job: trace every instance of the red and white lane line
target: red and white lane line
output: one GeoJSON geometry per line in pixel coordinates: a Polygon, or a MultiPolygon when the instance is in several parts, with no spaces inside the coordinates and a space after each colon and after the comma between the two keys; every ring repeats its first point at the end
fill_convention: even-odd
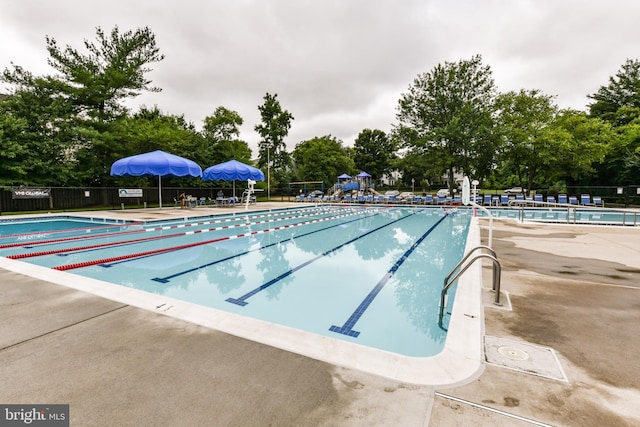
{"type": "MultiPolygon", "coordinates": [[[[78,268],[107,263],[155,255],[188,248],[254,235],[285,229],[346,217],[368,213],[375,212],[379,209],[360,209],[359,211],[323,218],[318,218],[306,221],[255,231],[217,238],[209,240],[153,250],[107,258],[51,267],[54,269],[64,271],[78,268]]],[[[195,234],[195,232],[189,232],[183,234],[195,234]]],[[[205,229],[199,232],[206,232],[205,229]]]]}

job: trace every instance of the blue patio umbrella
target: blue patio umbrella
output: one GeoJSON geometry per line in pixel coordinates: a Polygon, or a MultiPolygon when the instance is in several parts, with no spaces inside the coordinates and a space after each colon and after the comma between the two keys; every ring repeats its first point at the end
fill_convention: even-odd
{"type": "Polygon", "coordinates": [[[200,166],[191,160],[159,150],[151,152],[144,153],[120,159],[113,163],[110,174],[113,176],[158,176],[159,182],[159,206],[162,207],[161,182],[162,176],[175,176],[182,177],[187,176],[198,177],[202,176],[202,170],[200,166]]]}
{"type": "Polygon", "coordinates": [[[254,167],[235,160],[231,160],[229,161],[212,166],[205,169],[202,175],[203,180],[233,181],[233,192],[235,198],[235,180],[245,180],[264,181],[264,175],[262,171],[254,167]]]}

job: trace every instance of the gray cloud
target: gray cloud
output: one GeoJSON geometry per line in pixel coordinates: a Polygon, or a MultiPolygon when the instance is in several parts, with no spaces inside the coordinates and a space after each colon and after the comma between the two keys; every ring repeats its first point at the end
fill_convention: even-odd
{"type": "Polygon", "coordinates": [[[300,140],[330,134],[350,145],[363,128],[391,129],[398,99],[418,75],[445,61],[458,61],[479,53],[492,69],[499,90],[538,89],[555,96],[560,107],[585,109],[588,94],[595,92],[629,58],[637,59],[640,30],[633,19],[640,15],[640,2],[615,0],[606,3],[571,0],[487,0],[480,2],[470,0],[436,1],[331,0],[319,1],[289,0],[184,1],[179,2],[138,0],[103,2],[25,0],[0,3],[0,66],[4,68],[12,61],[38,74],[51,73],[46,65],[45,34],[53,37],[62,45],[70,44],[80,49],[83,38],[93,40],[97,25],[108,31],[117,24],[123,31],[148,25],[156,35],[158,44],[166,58],[148,75],[163,92],[139,96],[129,106],[154,105],[169,114],[182,114],[197,126],[220,105],[237,111],[245,120],[241,136],[255,149],[258,137],[252,128],[259,122],[258,108],[265,93],[277,93],[282,106],[295,116],[287,142],[291,150],[300,140]]]}

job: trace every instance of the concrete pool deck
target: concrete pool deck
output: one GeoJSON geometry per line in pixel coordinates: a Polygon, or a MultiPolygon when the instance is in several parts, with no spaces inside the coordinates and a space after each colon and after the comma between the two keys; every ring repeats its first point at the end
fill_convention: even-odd
{"type": "MultiPolygon", "coordinates": [[[[523,224],[504,220],[494,221],[493,244],[502,266],[503,307],[492,305],[490,264],[484,266],[484,314],[486,359],[481,375],[453,388],[441,389],[396,381],[319,361],[176,319],[7,270],[0,271],[0,403],[69,403],[72,425],[188,425],[253,426],[274,425],[379,426],[540,425],[637,425],[640,421],[640,364],[640,339],[640,228],[602,227],[523,224]],[[559,366],[557,378],[534,363],[539,349],[559,366]],[[495,350],[518,364],[507,367],[491,352],[495,350]]],[[[125,217],[144,216],[148,221],[176,215],[196,215],[205,213],[200,209],[124,212],[125,217]]],[[[107,214],[122,218],[121,210],[107,214]]],[[[484,238],[488,221],[482,220],[484,238]]]]}

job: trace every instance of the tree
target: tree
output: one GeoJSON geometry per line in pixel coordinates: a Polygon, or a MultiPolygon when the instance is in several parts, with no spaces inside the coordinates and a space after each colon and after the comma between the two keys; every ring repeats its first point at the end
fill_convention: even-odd
{"type": "Polygon", "coordinates": [[[615,77],[609,77],[609,85],[600,87],[597,93],[587,96],[595,101],[588,106],[591,116],[600,118],[617,125],[618,114],[618,110],[624,107],[631,107],[636,109],[636,115],[640,106],[640,61],[628,59],[618,72],[615,77]]]}
{"type": "Polygon", "coordinates": [[[335,183],[338,175],[347,171],[354,171],[354,162],[347,154],[342,142],[331,135],[321,137],[317,137],[298,143],[292,153],[294,161],[296,173],[296,179],[299,181],[322,181],[327,187],[335,183]]]}
{"type": "MultiPolygon", "coordinates": [[[[295,118],[287,110],[283,111],[277,98],[277,94],[272,95],[268,93],[264,96],[264,104],[258,107],[261,115],[261,124],[256,125],[255,129],[259,134],[261,138],[259,142],[259,153],[258,168],[267,169],[268,180],[272,180],[271,173],[273,171],[276,187],[284,182],[284,178],[291,164],[290,156],[286,149],[286,144],[283,139],[288,135],[291,125],[291,121],[295,118]]],[[[270,198],[270,182],[267,182],[269,195],[270,198]]]]}
{"type": "MultiPolygon", "coordinates": [[[[544,94],[537,90],[522,90],[518,92],[511,91],[498,96],[496,103],[498,111],[497,122],[502,139],[500,160],[503,167],[514,173],[517,178],[517,185],[531,190],[539,172],[548,166],[549,159],[541,154],[547,151],[543,145],[546,141],[542,138],[544,132],[553,122],[558,111],[558,107],[553,103],[553,97],[544,94]]],[[[555,153],[545,153],[550,156],[555,153]]]]}
{"type": "Polygon", "coordinates": [[[396,149],[395,141],[389,138],[383,131],[379,130],[364,129],[359,134],[354,143],[354,161],[357,167],[370,173],[373,177],[380,178],[386,173],[390,172],[392,167],[392,162],[396,157],[395,153],[396,149]]]}
{"type": "MultiPolygon", "coordinates": [[[[149,71],[148,64],[162,60],[164,56],[159,54],[154,34],[147,28],[121,33],[116,26],[108,36],[98,27],[96,31],[97,43],[83,41],[87,54],[68,46],[62,50],[53,37],[46,37],[49,64],[61,74],[36,78],[19,66],[4,70],[2,80],[26,91],[38,92],[45,81],[50,98],[65,106],[65,114],[57,117],[53,129],[72,129],[68,135],[72,145],[69,150],[63,151],[67,156],[67,161],[76,164],[74,172],[87,178],[86,183],[105,185],[111,181],[109,174],[110,165],[118,158],[118,153],[128,151],[117,144],[127,142],[113,133],[117,131],[117,121],[125,116],[126,110],[122,103],[125,99],[136,96],[144,90],[157,91],[161,89],[152,87],[144,75],[149,71]]],[[[43,139],[34,143],[46,143],[43,139]]]]}
{"type": "Polygon", "coordinates": [[[238,139],[240,132],[239,127],[244,123],[242,118],[236,111],[235,112],[219,105],[216,109],[213,115],[205,118],[202,133],[204,140],[204,145],[201,150],[206,154],[202,164],[211,165],[234,159],[244,163],[250,163],[251,159],[251,150],[247,143],[238,139]]]}
{"type": "MultiPolygon", "coordinates": [[[[118,147],[119,151],[114,151],[114,156],[120,158],[156,150],[163,150],[181,156],[189,158],[201,164],[200,150],[203,138],[196,130],[193,124],[185,120],[183,116],[165,115],[155,106],[152,110],[142,106],[139,111],[132,116],[122,118],[113,122],[109,135],[112,147],[118,147]]],[[[131,178],[121,178],[109,177],[109,182],[131,182],[131,178]]],[[[168,181],[185,182],[190,178],[167,178],[168,181]]],[[[148,183],[148,178],[141,178],[140,182],[148,183]]],[[[83,150],[79,155],[92,155],[83,150]]],[[[86,161],[82,156],[81,160],[86,161]]]]}
{"type": "Polygon", "coordinates": [[[108,37],[100,27],[96,28],[97,44],[85,40],[84,45],[88,53],[84,54],[68,45],[62,51],[54,38],[46,36],[47,47],[50,57],[48,61],[51,66],[61,73],[61,81],[67,85],[65,92],[72,96],[79,105],[83,106],[89,116],[104,120],[117,116],[125,108],[119,103],[125,99],[137,96],[143,91],[157,92],[162,89],[150,86],[151,81],[145,78],[145,74],[151,71],[147,64],[164,60],[164,55],[160,54],[153,32],[147,27],[134,31],[129,30],[121,34],[116,25],[108,37]]]}
{"type": "Polygon", "coordinates": [[[396,116],[399,123],[394,130],[403,147],[408,149],[414,154],[423,154],[438,158],[442,168],[441,173],[448,173],[450,190],[454,182],[454,171],[470,174],[479,179],[488,175],[495,160],[494,155],[497,143],[493,121],[494,102],[496,95],[496,91],[490,68],[483,65],[481,56],[477,55],[468,60],[462,60],[456,63],[439,64],[431,71],[418,76],[408,90],[400,98],[396,116]]]}
{"type": "Polygon", "coordinates": [[[74,110],[69,100],[58,94],[58,82],[49,78],[39,78],[20,70],[25,80],[9,95],[4,97],[0,103],[0,170],[0,183],[6,185],[61,185],[78,183],[75,165],[69,157],[75,136],[73,125],[74,110]]]}

